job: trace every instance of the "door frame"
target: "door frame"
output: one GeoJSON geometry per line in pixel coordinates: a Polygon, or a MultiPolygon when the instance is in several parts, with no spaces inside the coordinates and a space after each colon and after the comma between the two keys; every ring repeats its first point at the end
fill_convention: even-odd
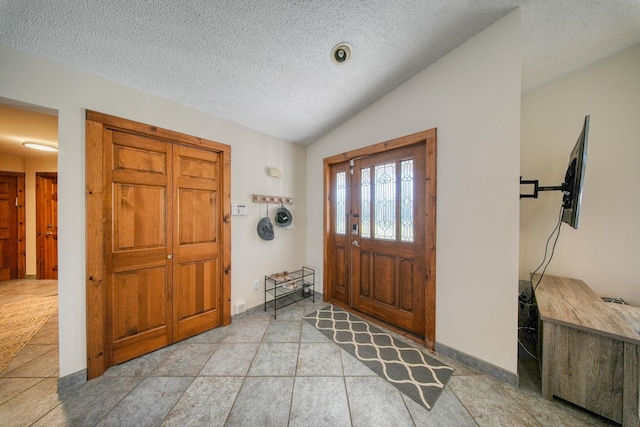
{"type": "Polygon", "coordinates": [[[25,197],[25,172],[16,172],[0,171],[0,176],[14,177],[17,178],[17,195],[18,199],[17,220],[18,252],[17,279],[24,279],[26,276],[26,220],[25,197]]]}
{"type": "MultiPolygon", "coordinates": [[[[46,257],[43,241],[38,234],[40,231],[42,212],[42,204],[50,202],[48,200],[44,201],[43,195],[44,195],[40,186],[40,179],[50,179],[55,178],[57,181],[58,173],[56,172],[36,172],[35,176],[36,186],[36,279],[44,279],[45,277],[43,265],[43,259],[46,257]]],[[[58,255],[56,250],[56,264],[58,255]]],[[[50,280],[54,278],[46,278],[50,280]]],[[[56,223],[56,230],[58,228],[56,223]]],[[[57,239],[56,241],[56,247],[57,245],[57,239]]]]}
{"type": "Polygon", "coordinates": [[[101,375],[107,368],[107,363],[105,350],[107,343],[107,329],[106,278],[107,269],[104,244],[107,220],[103,217],[104,207],[104,180],[107,174],[103,157],[103,133],[105,129],[116,129],[120,131],[154,138],[195,147],[209,149],[219,153],[223,172],[223,181],[221,185],[221,199],[222,213],[219,224],[222,252],[222,315],[221,324],[225,326],[231,324],[231,182],[231,147],[224,144],[153,126],[88,110],[86,110],[86,219],[87,223],[86,280],[87,315],[87,378],[91,379],[101,375]]]}
{"type": "MultiPolygon", "coordinates": [[[[323,259],[323,295],[332,295],[332,284],[330,280],[331,275],[327,273],[329,268],[331,221],[330,211],[331,205],[331,182],[330,169],[332,164],[347,162],[357,158],[380,153],[398,148],[416,144],[425,144],[426,165],[425,190],[426,194],[424,211],[426,216],[425,221],[425,284],[425,337],[419,341],[431,350],[435,350],[436,300],[436,194],[437,184],[436,180],[437,148],[437,130],[434,128],[420,132],[335,155],[324,159],[323,170],[324,201],[323,212],[323,246],[324,250],[323,259]]],[[[355,311],[362,316],[375,321],[380,321],[357,311],[350,307],[341,307],[351,311],[355,311]]],[[[407,334],[411,339],[417,339],[413,335],[407,334]]]]}

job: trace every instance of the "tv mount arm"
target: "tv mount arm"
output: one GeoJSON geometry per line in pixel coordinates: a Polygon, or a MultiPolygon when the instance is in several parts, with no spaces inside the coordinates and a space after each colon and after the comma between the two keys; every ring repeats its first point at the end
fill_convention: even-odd
{"type": "Polygon", "coordinates": [[[533,194],[520,194],[520,198],[538,198],[538,193],[541,191],[565,191],[567,188],[566,183],[559,186],[539,186],[539,180],[524,180],[520,176],[520,185],[534,185],[533,194]]]}

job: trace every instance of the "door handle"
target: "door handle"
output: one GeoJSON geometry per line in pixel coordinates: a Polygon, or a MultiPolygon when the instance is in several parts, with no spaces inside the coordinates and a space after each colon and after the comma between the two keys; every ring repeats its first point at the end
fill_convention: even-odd
{"type": "Polygon", "coordinates": [[[360,246],[358,242],[359,241],[354,240],[353,242],[352,240],[352,245],[358,247],[360,246]]]}
{"type": "Polygon", "coordinates": [[[167,259],[172,259],[173,255],[172,257],[172,254],[168,254],[167,257],[167,259]]]}
{"type": "Polygon", "coordinates": [[[47,237],[51,236],[53,233],[51,232],[46,232],[45,235],[47,237]]]}

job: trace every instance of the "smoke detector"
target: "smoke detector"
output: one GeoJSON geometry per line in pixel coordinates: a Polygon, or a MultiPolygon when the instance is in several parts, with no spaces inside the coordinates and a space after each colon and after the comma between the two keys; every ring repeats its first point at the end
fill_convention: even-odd
{"type": "Polygon", "coordinates": [[[331,58],[334,63],[338,64],[342,64],[349,60],[351,56],[352,50],[351,46],[347,43],[342,42],[344,43],[340,43],[333,48],[331,52],[331,58]]]}

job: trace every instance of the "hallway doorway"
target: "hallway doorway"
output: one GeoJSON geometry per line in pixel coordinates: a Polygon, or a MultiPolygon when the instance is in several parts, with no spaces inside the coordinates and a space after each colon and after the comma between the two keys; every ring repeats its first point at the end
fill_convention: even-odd
{"type": "MultiPolygon", "coordinates": [[[[57,255],[51,257],[52,264],[49,270],[56,273],[44,275],[38,271],[36,217],[42,214],[37,206],[37,176],[57,177],[58,167],[57,151],[42,151],[26,147],[24,143],[33,142],[41,143],[50,150],[58,144],[58,111],[52,109],[5,98],[0,98],[0,170],[20,177],[16,202],[7,204],[18,208],[17,226],[19,234],[18,241],[19,276],[2,277],[0,284],[0,327],[8,321],[13,325],[21,324],[20,328],[13,326],[8,333],[12,335],[13,342],[10,349],[0,347],[0,353],[8,354],[6,366],[0,368],[1,376],[41,378],[59,376],[59,349],[57,255]],[[52,280],[36,280],[45,277],[52,280]]],[[[54,240],[54,228],[57,232],[57,189],[50,185],[51,200],[45,225],[51,224],[50,240],[54,240]]],[[[0,346],[6,347],[8,340],[3,339],[0,346]]]]}

